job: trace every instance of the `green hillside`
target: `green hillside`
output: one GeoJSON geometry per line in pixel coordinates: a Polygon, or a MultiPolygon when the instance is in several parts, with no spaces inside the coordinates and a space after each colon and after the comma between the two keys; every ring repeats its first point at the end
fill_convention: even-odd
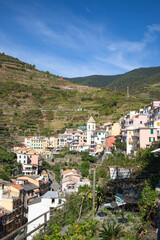
{"type": "Polygon", "coordinates": [[[86,122],[90,115],[93,115],[98,125],[110,120],[115,121],[118,119],[130,110],[137,109],[137,110],[150,102],[148,99],[144,99],[138,96],[132,96],[128,99],[124,93],[105,88],[102,89],[80,85],[60,79],[59,76],[51,74],[47,71],[46,72],[37,70],[34,65],[32,65],[22,62],[17,59],[0,53],[0,137],[0,145],[7,141],[13,142],[13,137],[17,139],[17,137],[37,134],[48,135],[56,134],[64,131],[65,128],[76,128],[77,126],[86,124],[86,122]],[[80,107],[82,111],[76,110],[80,107]]]}
{"type": "Polygon", "coordinates": [[[120,77],[121,75],[110,76],[100,75],[92,75],[90,76],[83,77],[71,78],[65,78],[66,80],[75,82],[76,83],[77,83],[88,86],[99,87],[105,87],[120,77]]]}
{"type": "Polygon", "coordinates": [[[160,95],[160,67],[151,67],[149,68],[141,68],[128,72],[124,74],[109,76],[96,75],[84,77],[70,78],[65,78],[70,81],[71,81],[85,85],[99,87],[105,87],[118,90],[119,91],[125,91],[125,93],[128,85],[130,89],[130,93],[135,94],[135,93],[139,94],[139,93],[143,96],[151,98],[158,99],[160,95]]]}

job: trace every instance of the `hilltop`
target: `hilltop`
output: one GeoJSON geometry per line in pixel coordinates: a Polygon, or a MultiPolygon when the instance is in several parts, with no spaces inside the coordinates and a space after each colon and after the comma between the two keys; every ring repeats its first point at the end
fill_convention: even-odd
{"type": "Polygon", "coordinates": [[[133,70],[124,74],[105,76],[103,75],[95,75],[83,77],[71,78],[64,78],[66,79],[73,82],[95,87],[103,87],[107,88],[116,89],[116,90],[126,92],[126,89],[128,85],[132,94],[140,94],[144,97],[148,97],[156,99],[159,98],[160,94],[160,67],[149,67],[147,68],[141,68],[133,70]]]}
{"type": "Polygon", "coordinates": [[[93,115],[98,125],[99,124],[110,120],[114,121],[118,120],[124,113],[130,110],[137,110],[150,102],[148,99],[143,99],[138,96],[132,96],[128,99],[125,93],[111,90],[112,89],[102,88],[90,87],[70,82],[46,71],[46,72],[37,70],[34,65],[28,64],[10,56],[4,54],[0,54],[0,117],[0,125],[1,145],[6,137],[17,137],[37,134],[46,135],[51,135],[63,132],[65,128],[74,128],[80,125],[85,125],[87,120],[90,115],[93,115]]]}

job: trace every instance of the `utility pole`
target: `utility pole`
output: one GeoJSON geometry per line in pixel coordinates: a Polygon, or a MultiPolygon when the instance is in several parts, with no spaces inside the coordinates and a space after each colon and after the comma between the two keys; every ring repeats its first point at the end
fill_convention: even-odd
{"type": "Polygon", "coordinates": [[[93,214],[94,216],[95,204],[95,178],[96,172],[96,168],[94,168],[93,177],[93,214]]]}
{"type": "Polygon", "coordinates": [[[129,86],[127,86],[127,96],[129,99],[129,86]]]}

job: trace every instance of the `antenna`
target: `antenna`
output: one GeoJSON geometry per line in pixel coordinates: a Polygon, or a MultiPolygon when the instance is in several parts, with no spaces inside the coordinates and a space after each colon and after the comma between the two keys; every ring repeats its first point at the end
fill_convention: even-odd
{"type": "Polygon", "coordinates": [[[127,96],[129,99],[129,86],[127,86],[127,96]]]}

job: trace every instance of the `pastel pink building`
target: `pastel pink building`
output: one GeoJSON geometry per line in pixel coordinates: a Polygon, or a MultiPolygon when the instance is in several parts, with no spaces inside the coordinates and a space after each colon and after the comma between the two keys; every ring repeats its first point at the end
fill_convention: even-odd
{"type": "Polygon", "coordinates": [[[79,131],[73,132],[72,137],[72,143],[70,145],[70,150],[72,150],[79,151],[80,147],[86,145],[87,139],[87,132],[85,131],[81,131],[83,130],[79,131]]]}
{"type": "Polygon", "coordinates": [[[144,125],[147,121],[147,115],[143,115],[139,114],[137,115],[136,115],[132,118],[128,120],[128,126],[132,126],[136,127],[139,126],[143,127],[144,125]]]}
{"type": "Polygon", "coordinates": [[[139,131],[139,136],[140,148],[145,148],[151,145],[152,142],[157,141],[157,129],[151,128],[140,128],[139,131]]]}
{"type": "Polygon", "coordinates": [[[144,148],[148,147],[153,143],[151,142],[157,141],[157,130],[158,129],[154,128],[140,127],[142,128],[138,128],[133,131],[133,137],[132,135],[133,143],[133,150],[136,151],[138,147],[139,148],[144,148]]]}
{"type": "Polygon", "coordinates": [[[37,174],[38,174],[39,157],[39,155],[36,151],[28,149],[24,151],[19,151],[17,154],[17,162],[18,162],[22,164],[22,172],[24,175],[37,174]]]}
{"type": "Polygon", "coordinates": [[[27,162],[33,165],[38,165],[39,161],[39,155],[37,154],[27,154],[28,158],[28,159],[29,162],[27,162]]]}

